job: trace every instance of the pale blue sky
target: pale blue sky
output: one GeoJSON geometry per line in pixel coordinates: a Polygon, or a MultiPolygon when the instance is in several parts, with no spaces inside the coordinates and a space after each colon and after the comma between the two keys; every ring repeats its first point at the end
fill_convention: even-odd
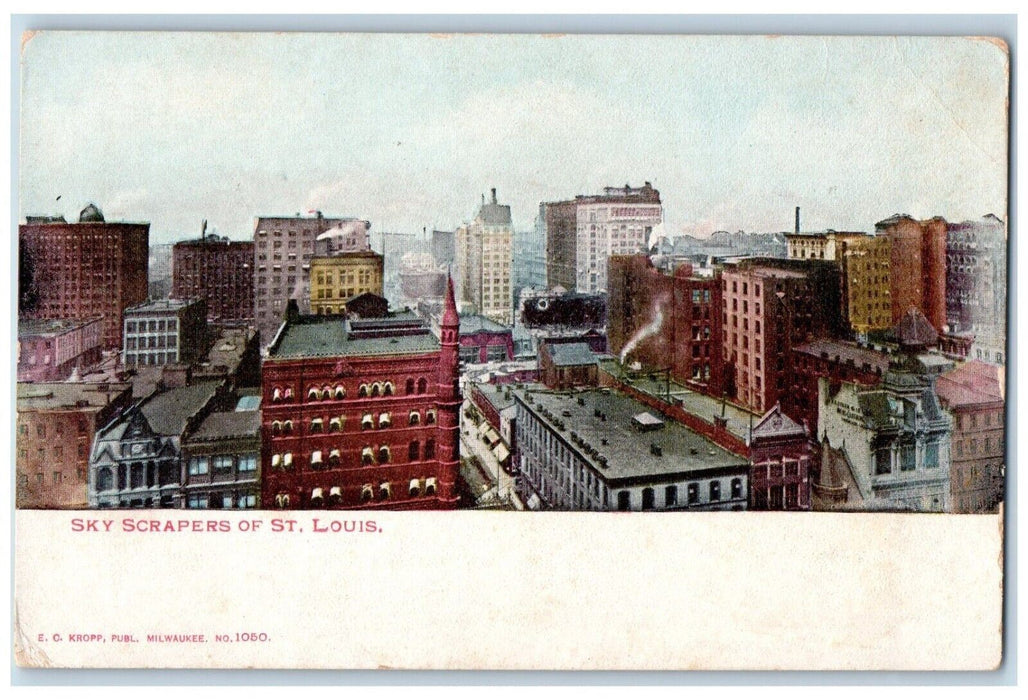
{"type": "Polygon", "coordinates": [[[495,186],[519,228],[531,227],[539,203],[648,179],[663,195],[667,233],[791,229],[794,206],[803,207],[804,229],[870,229],[876,221],[897,212],[957,220],[1006,211],[1006,53],[987,41],[941,38],[592,37],[375,35],[49,32],[35,35],[23,49],[20,213],[62,213],[72,219],[87,201],[96,201],[110,219],[150,220],[152,243],[169,242],[198,233],[202,218],[233,239],[251,236],[253,216],[322,209],[326,214],[369,218],[375,231],[420,231],[423,226],[450,229],[473,216],[481,195],[495,186]]]}

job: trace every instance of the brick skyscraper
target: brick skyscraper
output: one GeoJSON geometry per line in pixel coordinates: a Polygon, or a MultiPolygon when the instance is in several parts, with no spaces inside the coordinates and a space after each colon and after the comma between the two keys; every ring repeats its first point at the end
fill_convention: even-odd
{"type": "Polygon", "coordinates": [[[459,446],[458,336],[459,320],[450,282],[438,341],[421,321],[409,314],[357,321],[326,316],[300,315],[294,306],[262,366],[262,506],[266,508],[305,509],[448,509],[456,507],[459,446]]]}
{"type": "Polygon", "coordinates": [[[62,218],[28,216],[26,223],[19,226],[19,317],[23,319],[87,319],[100,316],[103,320],[103,347],[108,350],[121,348],[123,310],[146,301],[148,294],[148,265],[149,223],[106,222],[99,208],[91,204],[82,210],[78,222],[67,222],[62,218]]]}
{"type": "Polygon", "coordinates": [[[206,299],[208,321],[215,322],[252,321],[254,317],[254,243],[247,241],[233,241],[219,236],[206,236],[198,240],[182,241],[174,244],[173,257],[171,297],[177,299],[206,299]]]}

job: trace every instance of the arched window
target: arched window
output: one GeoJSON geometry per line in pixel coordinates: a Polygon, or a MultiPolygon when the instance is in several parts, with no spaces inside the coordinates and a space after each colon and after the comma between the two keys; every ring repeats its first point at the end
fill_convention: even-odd
{"type": "Polygon", "coordinates": [[[424,453],[424,460],[433,459],[435,456],[435,444],[434,439],[428,439],[425,444],[424,453]]]}
{"type": "Polygon", "coordinates": [[[332,397],[332,389],[327,385],[323,385],[321,392],[321,398],[324,400],[330,400],[332,397]]]}
{"type": "Polygon", "coordinates": [[[382,445],[378,451],[378,455],[379,463],[388,463],[390,460],[390,450],[388,446],[382,445]]]}
{"type": "Polygon", "coordinates": [[[409,425],[414,426],[420,424],[420,414],[416,411],[411,411],[409,415],[409,425]]]}
{"type": "Polygon", "coordinates": [[[421,491],[420,486],[420,481],[417,479],[411,479],[409,486],[409,494],[411,497],[415,497],[419,496],[421,491]]]}
{"type": "Polygon", "coordinates": [[[405,393],[408,395],[413,394],[415,390],[415,382],[413,378],[407,378],[405,385],[405,393]]]}
{"type": "Polygon", "coordinates": [[[277,435],[281,434],[282,430],[282,422],[275,420],[277,421],[272,421],[271,426],[271,430],[273,435],[277,435]]]}
{"type": "Polygon", "coordinates": [[[323,489],[319,487],[312,490],[311,499],[310,503],[312,507],[320,507],[324,505],[323,489]]]}
{"type": "Polygon", "coordinates": [[[277,507],[281,509],[288,508],[290,504],[290,496],[286,494],[277,494],[275,498],[275,502],[277,507]]]}
{"type": "Polygon", "coordinates": [[[381,395],[381,384],[377,382],[372,384],[370,390],[370,397],[377,397],[381,395]]]}
{"type": "Polygon", "coordinates": [[[286,452],[283,457],[283,468],[287,469],[291,468],[293,461],[293,457],[292,453],[286,452]]]}
{"type": "Polygon", "coordinates": [[[331,417],[329,424],[329,428],[331,432],[341,432],[342,428],[342,422],[343,416],[337,417],[331,417]]]}
{"type": "Polygon", "coordinates": [[[363,415],[361,425],[361,429],[364,430],[372,429],[374,426],[374,419],[371,413],[363,415]]]}
{"type": "Polygon", "coordinates": [[[427,389],[427,380],[423,377],[418,380],[417,385],[417,394],[424,394],[427,389]]]}
{"type": "Polygon", "coordinates": [[[387,412],[382,412],[379,417],[379,428],[387,428],[391,426],[391,414],[387,412]]]}
{"type": "Polygon", "coordinates": [[[361,501],[364,502],[370,501],[373,497],[374,492],[373,488],[371,484],[363,484],[361,491],[361,501]]]}
{"type": "Polygon", "coordinates": [[[363,398],[368,396],[368,385],[364,384],[359,385],[358,396],[363,398]]]}
{"type": "Polygon", "coordinates": [[[339,465],[341,461],[341,451],[338,449],[334,449],[330,451],[329,458],[329,464],[333,466],[339,465]]]}
{"type": "Polygon", "coordinates": [[[286,420],[283,424],[283,432],[286,434],[291,434],[293,431],[293,420],[286,420]]]}
{"type": "Polygon", "coordinates": [[[310,465],[312,469],[321,469],[323,466],[323,460],[322,451],[317,450],[312,453],[310,461],[310,465]]]}
{"type": "Polygon", "coordinates": [[[385,382],[383,386],[383,396],[394,396],[394,385],[390,382],[385,382]]]}
{"type": "Polygon", "coordinates": [[[431,410],[426,411],[426,424],[430,425],[434,425],[436,422],[436,411],[433,409],[429,409],[431,410]]]}
{"type": "Polygon", "coordinates": [[[272,395],[272,402],[277,402],[281,401],[283,397],[283,391],[279,388],[274,388],[272,395]]]}
{"type": "Polygon", "coordinates": [[[96,484],[96,488],[98,492],[113,490],[113,474],[111,468],[104,467],[99,470],[97,474],[96,484]]]}
{"type": "Polygon", "coordinates": [[[409,443],[408,456],[408,461],[418,461],[420,454],[420,445],[418,441],[413,441],[409,443]]]}
{"type": "Polygon", "coordinates": [[[291,387],[286,387],[283,391],[283,397],[286,401],[293,397],[293,391],[291,387]]]}
{"type": "Polygon", "coordinates": [[[319,389],[316,387],[311,387],[308,391],[307,397],[309,401],[319,400],[321,396],[319,389]]]}
{"type": "Polygon", "coordinates": [[[334,390],[334,397],[337,401],[345,398],[345,388],[341,385],[337,385],[334,390]]]}
{"type": "Polygon", "coordinates": [[[323,427],[323,419],[319,417],[312,419],[310,427],[310,433],[322,433],[324,428],[323,427]]]}
{"type": "Polygon", "coordinates": [[[425,495],[435,495],[437,488],[436,481],[436,477],[431,477],[425,480],[425,495]]]}
{"type": "Polygon", "coordinates": [[[378,496],[380,500],[387,500],[391,495],[391,486],[389,482],[385,482],[379,485],[378,496]]]}
{"type": "Polygon", "coordinates": [[[341,487],[335,486],[330,489],[329,502],[330,506],[338,506],[342,504],[342,496],[341,487]]]}
{"type": "Polygon", "coordinates": [[[366,466],[374,464],[374,452],[370,446],[367,446],[362,449],[362,453],[361,457],[363,466],[366,466]]]}

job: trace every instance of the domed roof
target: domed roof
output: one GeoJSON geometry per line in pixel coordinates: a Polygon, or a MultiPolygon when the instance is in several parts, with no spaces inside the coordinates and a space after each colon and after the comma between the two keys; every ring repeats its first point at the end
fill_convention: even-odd
{"type": "Polygon", "coordinates": [[[80,213],[79,222],[104,222],[105,220],[101,210],[94,204],[90,202],[80,213]]]}

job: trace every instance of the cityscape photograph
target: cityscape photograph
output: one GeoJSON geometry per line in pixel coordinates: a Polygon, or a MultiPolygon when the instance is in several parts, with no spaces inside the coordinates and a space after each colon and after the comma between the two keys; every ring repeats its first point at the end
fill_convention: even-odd
{"type": "Polygon", "coordinates": [[[729,511],[997,513],[1005,500],[1006,428],[1009,53],[1003,43],[985,38],[68,32],[50,30],[24,38],[21,57],[17,286],[16,507],[22,509],[729,511]]]}

